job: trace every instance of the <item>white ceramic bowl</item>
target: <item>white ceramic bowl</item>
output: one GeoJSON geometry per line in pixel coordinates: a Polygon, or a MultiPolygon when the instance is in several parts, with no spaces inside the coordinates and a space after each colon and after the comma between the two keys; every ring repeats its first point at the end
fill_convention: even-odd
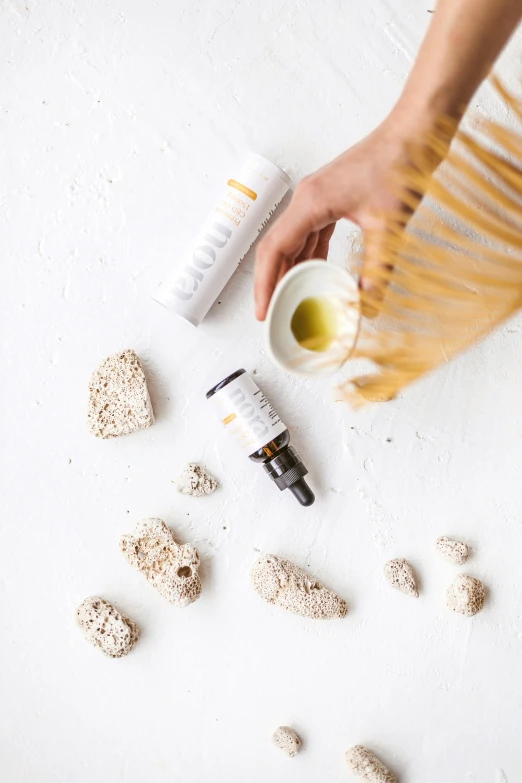
{"type": "Polygon", "coordinates": [[[311,376],[331,374],[340,368],[349,356],[357,339],[360,319],[358,286],[354,278],[346,271],[322,260],[313,260],[298,264],[281,279],[273,294],[265,323],[265,342],[268,355],[275,364],[284,370],[298,376],[311,376]],[[339,329],[336,337],[328,349],[320,352],[305,349],[297,341],[292,333],[291,324],[292,318],[298,306],[304,299],[324,296],[332,300],[333,306],[337,308],[339,329]]]}

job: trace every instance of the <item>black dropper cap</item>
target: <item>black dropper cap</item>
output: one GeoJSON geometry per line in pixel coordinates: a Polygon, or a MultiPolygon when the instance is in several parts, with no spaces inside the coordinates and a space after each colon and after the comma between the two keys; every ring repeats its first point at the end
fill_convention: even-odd
{"type": "Polygon", "coordinates": [[[303,478],[308,472],[299,455],[292,446],[289,447],[278,453],[270,460],[264,463],[263,467],[270,477],[276,484],[280,490],[289,489],[303,507],[312,505],[315,500],[315,496],[303,478]]]}
{"type": "Polygon", "coordinates": [[[315,496],[314,494],[304,479],[301,479],[288,487],[293,494],[302,506],[309,506],[313,504],[315,500],[315,496]]]}

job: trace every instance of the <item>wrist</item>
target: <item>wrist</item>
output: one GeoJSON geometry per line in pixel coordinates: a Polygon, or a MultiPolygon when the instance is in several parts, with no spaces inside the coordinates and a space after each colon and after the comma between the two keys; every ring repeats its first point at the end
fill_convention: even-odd
{"type": "Polygon", "coordinates": [[[413,96],[406,90],[401,96],[389,115],[390,122],[397,130],[411,136],[434,129],[443,119],[453,120],[456,126],[462,117],[466,109],[466,103],[457,99],[453,100],[442,89],[439,94],[435,94],[423,96],[413,96]]]}
{"type": "Polygon", "coordinates": [[[410,147],[422,146],[427,139],[435,135],[441,139],[445,138],[449,145],[467,106],[458,100],[452,101],[446,93],[418,96],[412,95],[406,89],[384,122],[388,135],[395,139],[397,143],[410,147]]]}
{"type": "Polygon", "coordinates": [[[458,126],[458,120],[456,115],[450,118],[434,104],[422,106],[406,101],[403,103],[399,101],[381,125],[382,137],[389,147],[396,150],[396,157],[408,166],[414,160],[417,160],[416,167],[423,160],[422,168],[433,173],[447,153],[454,134],[458,126]],[[443,118],[451,121],[442,123],[443,118]]]}

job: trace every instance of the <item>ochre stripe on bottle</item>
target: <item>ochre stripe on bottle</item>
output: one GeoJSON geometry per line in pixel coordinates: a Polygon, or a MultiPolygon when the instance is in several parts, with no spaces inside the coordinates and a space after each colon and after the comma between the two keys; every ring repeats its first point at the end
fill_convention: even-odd
{"type": "Polygon", "coordinates": [[[241,183],[233,179],[227,181],[227,185],[239,191],[250,198],[254,201],[257,199],[257,193],[241,183]]]}

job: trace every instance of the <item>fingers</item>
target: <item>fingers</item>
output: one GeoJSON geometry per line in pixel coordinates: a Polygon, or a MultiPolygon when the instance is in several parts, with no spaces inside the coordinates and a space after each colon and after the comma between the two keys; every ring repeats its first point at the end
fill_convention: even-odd
{"type": "Polygon", "coordinates": [[[329,244],[335,228],[336,223],[331,223],[321,230],[318,235],[318,239],[314,254],[314,257],[318,259],[328,259],[329,244]]]}
{"type": "Polygon", "coordinates": [[[306,241],[305,245],[303,249],[296,259],[296,263],[299,262],[309,260],[314,257],[316,247],[318,242],[319,232],[312,232],[308,237],[306,241]]]}
{"type": "Polygon", "coordinates": [[[276,248],[272,246],[269,234],[260,242],[257,250],[255,263],[254,280],[255,315],[257,319],[261,321],[265,319],[271,296],[282,274],[286,273],[288,268],[289,260],[278,252],[276,248]]]}
{"type": "Polygon", "coordinates": [[[292,265],[288,262],[284,262],[281,264],[274,289],[278,285],[280,281],[284,276],[290,269],[292,265]]]}
{"type": "MultiPolygon", "coordinates": [[[[390,209],[386,212],[376,213],[371,217],[359,222],[364,234],[364,257],[359,284],[362,294],[362,311],[365,316],[371,318],[376,316],[381,308],[400,247],[397,242],[406,228],[414,210],[408,204],[401,202],[394,210],[390,209]]],[[[419,200],[421,195],[416,194],[419,200]]]]}
{"type": "Polygon", "coordinates": [[[361,306],[362,314],[368,318],[374,318],[378,313],[386,291],[389,273],[392,269],[390,250],[387,246],[387,229],[384,223],[375,222],[372,226],[364,230],[364,257],[359,284],[361,292],[361,306]]]}
{"type": "Polygon", "coordinates": [[[304,180],[297,188],[288,208],[258,245],[256,257],[254,291],[255,295],[256,317],[260,320],[264,320],[273,291],[281,276],[281,270],[286,271],[298,261],[311,258],[316,250],[320,231],[331,222],[322,204],[322,200],[314,186],[308,180],[304,180]]]}
{"type": "Polygon", "coordinates": [[[273,291],[280,276],[282,266],[288,268],[305,248],[308,237],[312,230],[312,223],[309,215],[303,211],[292,201],[288,208],[258,246],[256,257],[254,290],[256,311],[256,317],[260,320],[264,320],[273,291]]]}

